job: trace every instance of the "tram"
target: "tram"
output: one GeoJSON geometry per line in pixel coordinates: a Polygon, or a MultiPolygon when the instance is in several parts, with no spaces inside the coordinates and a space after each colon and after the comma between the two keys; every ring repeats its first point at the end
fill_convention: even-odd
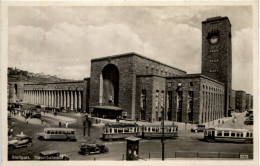
{"type": "Polygon", "coordinates": [[[204,134],[204,140],[205,140],[209,142],[234,142],[253,143],[253,130],[241,129],[220,128],[207,128],[209,129],[205,129],[204,134]]]}
{"type": "MultiPolygon", "coordinates": [[[[110,141],[128,137],[132,136],[146,138],[148,139],[153,138],[161,138],[162,136],[162,126],[160,125],[145,125],[139,126],[138,124],[134,123],[106,123],[103,129],[102,138],[104,140],[108,140],[110,141]]],[[[164,137],[167,138],[177,138],[178,136],[178,126],[176,125],[165,125],[164,128],[164,137]]]]}
{"type": "Polygon", "coordinates": [[[139,126],[135,123],[106,123],[103,129],[102,138],[103,140],[107,140],[111,141],[116,139],[127,138],[125,137],[135,136],[139,137],[140,135],[141,127],[139,126]]]}
{"type": "MultiPolygon", "coordinates": [[[[143,125],[142,128],[142,138],[149,138],[147,139],[154,138],[161,138],[162,136],[162,126],[160,125],[143,125]]],[[[164,128],[164,137],[167,138],[177,138],[178,136],[178,126],[176,125],[165,125],[164,128]]]]}

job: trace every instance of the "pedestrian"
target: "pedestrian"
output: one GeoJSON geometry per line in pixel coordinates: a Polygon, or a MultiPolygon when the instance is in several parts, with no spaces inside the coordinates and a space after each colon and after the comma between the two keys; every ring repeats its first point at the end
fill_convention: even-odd
{"type": "Polygon", "coordinates": [[[27,116],[26,120],[26,124],[28,124],[29,118],[27,116]]]}
{"type": "Polygon", "coordinates": [[[45,112],[46,112],[45,110],[43,111],[44,113],[45,116],[45,112]]]}
{"type": "Polygon", "coordinates": [[[15,122],[12,122],[12,126],[11,124],[12,128],[15,126],[15,122]]]}
{"type": "Polygon", "coordinates": [[[222,124],[224,124],[224,120],[222,120],[222,124]]]}
{"type": "Polygon", "coordinates": [[[68,122],[65,123],[66,128],[68,128],[68,122]]]}
{"type": "Polygon", "coordinates": [[[44,121],[44,120],[42,117],[41,119],[42,125],[44,121]]]}
{"type": "Polygon", "coordinates": [[[61,129],[61,122],[59,122],[59,126],[61,129]]]}

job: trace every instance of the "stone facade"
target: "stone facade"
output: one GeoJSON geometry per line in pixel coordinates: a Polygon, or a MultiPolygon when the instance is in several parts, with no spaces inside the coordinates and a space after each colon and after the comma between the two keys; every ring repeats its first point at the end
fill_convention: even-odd
{"type": "Polygon", "coordinates": [[[230,110],[233,110],[234,112],[235,108],[235,92],[233,89],[231,92],[230,105],[230,110]]]}
{"type": "Polygon", "coordinates": [[[236,101],[236,111],[239,112],[244,112],[246,108],[246,92],[242,91],[235,91],[236,101]]]}
{"type": "Polygon", "coordinates": [[[23,102],[48,106],[57,107],[63,107],[73,109],[79,109],[83,111],[81,112],[88,112],[88,107],[86,103],[88,102],[89,95],[87,95],[87,90],[89,86],[89,79],[85,79],[84,81],[70,82],[49,83],[33,84],[24,84],[24,95],[23,102]]]}
{"type": "Polygon", "coordinates": [[[228,110],[230,107],[229,99],[231,94],[232,88],[232,56],[231,33],[231,25],[227,17],[213,17],[215,18],[210,18],[202,22],[202,74],[206,76],[214,79],[220,82],[225,84],[226,89],[225,90],[225,111],[224,116],[228,116],[228,110]]]}
{"type": "MultiPolygon", "coordinates": [[[[184,122],[199,123],[203,123],[214,120],[220,118],[224,116],[224,107],[223,103],[224,97],[224,85],[214,80],[199,74],[195,74],[193,75],[188,75],[181,77],[177,77],[167,78],[166,87],[167,99],[166,115],[172,115],[172,119],[174,121],[184,122]],[[167,113],[170,111],[171,113],[167,113]],[[172,108],[169,107],[172,106],[172,108]]],[[[169,116],[168,119],[171,119],[169,116]]]]}
{"type": "Polygon", "coordinates": [[[250,94],[246,94],[246,104],[245,109],[250,110],[248,109],[253,109],[252,103],[251,99],[252,101],[252,95],[250,94]]]}
{"type": "Polygon", "coordinates": [[[118,107],[122,108],[124,110],[123,113],[125,115],[129,118],[134,118],[136,117],[135,113],[136,109],[136,81],[137,83],[136,76],[139,75],[145,75],[154,73],[156,75],[160,76],[164,76],[185,75],[186,72],[176,68],[166,65],[154,60],[135,53],[126,53],[128,54],[123,54],[101,58],[93,59],[91,63],[90,97],[90,106],[104,105],[108,104],[106,102],[101,100],[104,99],[102,89],[103,88],[102,81],[104,77],[103,73],[106,66],[112,65],[118,70],[119,74],[118,101],[116,101],[118,107]]]}

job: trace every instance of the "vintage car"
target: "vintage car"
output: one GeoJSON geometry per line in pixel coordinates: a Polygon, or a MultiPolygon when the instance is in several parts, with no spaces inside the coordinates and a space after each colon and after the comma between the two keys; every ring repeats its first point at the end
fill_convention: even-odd
{"type": "Polygon", "coordinates": [[[205,125],[203,124],[199,124],[195,127],[191,128],[191,132],[203,132],[205,129],[205,125]]]}
{"type": "Polygon", "coordinates": [[[251,118],[247,118],[244,122],[245,125],[253,125],[253,119],[251,118]]]}
{"type": "Polygon", "coordinates": [[[68,155],[64,154],[60,154],[60,152],[55,150],[47,150],[49,151],[44,151],[40,152],[39,156],[40,157],[36,159],[45,160],[69,160],[69,159],[68,155]]]}
{"type": "Polygon", "coordinates": [[[40,119],[41,117],[41,113],[37,112],[32,112],[34,113],[31,113],[30,117],[32,118],[36,118],[40,119]]]}
{"type": "Polygon", "coordinates": [[[109,152],[108,148],[104,145],[96,144],[90,144],[82,143],[80,147],[80,152],[78,152],[84,155],[94,154],[105,153],[109,152]]]}
{"type": "Polygon", "coordinates": [[[18,135],[16,136],[12,139],[13,140],[8,141],[8,149],[11,150],[15,148],[25,147],[29,147],[32,146],[33,142],[32,141],[33,138],[30,137],[25,135],[18,135]]]}

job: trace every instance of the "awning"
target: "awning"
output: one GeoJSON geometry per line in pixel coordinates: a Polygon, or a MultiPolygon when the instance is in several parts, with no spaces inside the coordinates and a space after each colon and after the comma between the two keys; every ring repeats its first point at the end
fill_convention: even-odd
{"type": "Polygon", "coordinates": [[[98,109],[107,110],[121,111],[124,110],[122,108],[113,106],[90,106],[90,108],[98,109]]]}

